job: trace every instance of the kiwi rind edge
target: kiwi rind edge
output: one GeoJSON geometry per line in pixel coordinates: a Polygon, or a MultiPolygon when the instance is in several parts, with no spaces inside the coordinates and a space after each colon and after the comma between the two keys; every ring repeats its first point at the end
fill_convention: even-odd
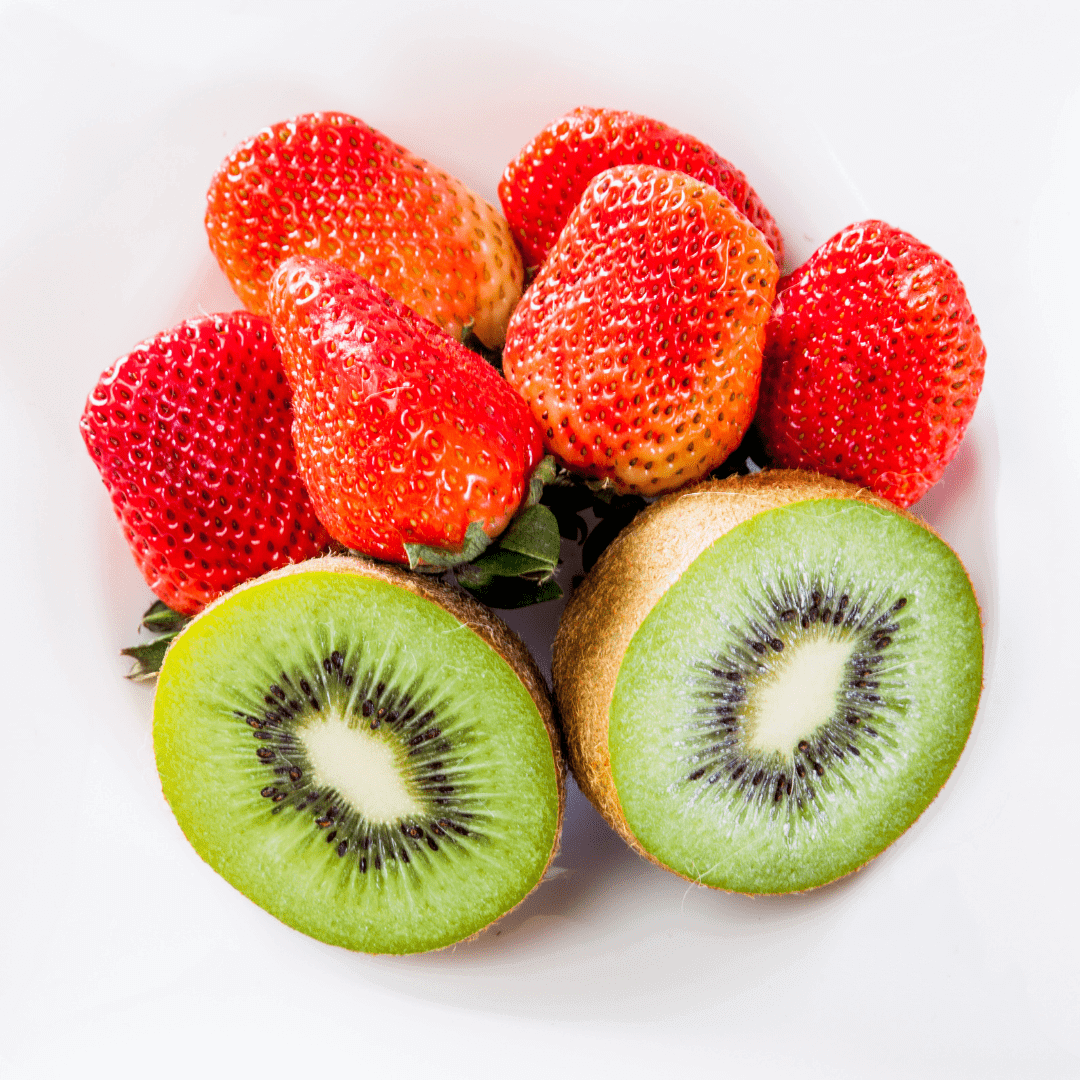
{"type": "Polygon", "coordinates": [[[552,669],[553,689],[565,737],[570,770],[579,788],[621,838],[645,859],[696,884],[702,883],[672,868],[647,851],[630,829],[614,784],[608,742],[609,707],[625,652],[639,627],[661,598],[705,549],[731,530],[762,512],[805,500],[854,499],[905,517],[941,539],[923,520],[874,494],[871,490],[819,474],[798,470],[765,470],[755,474],[703,482],[661,498],[642,511],[604,552],[594,567],[573,592],[562,617],[553,646],[552,669]]]}
{"type": "MultiPolygon", "coordinates": [[[[239,592],[267,581],[305,572],[347,573],[373,578],[405,589],[436,604],[474,633],[510,666],[532,699],[543,721],[551,748],[558,792],[558,807],[552,847],[545,865],[532,890],[490,923],[468,937],[442,947],[451,949],[464,942],[474,940],[489,927],[520,905],[544,880],[548,870],[558,854],[566,804],[566,783],[567,761],[561,729],[543,676],[522,640],[484,605],[444,583],[388,565],[353,556],[327,556],[285,566],[244,583],[213,601],[188,626],[239,592]]],[[[168,661],[168,654],[187,631],[186,627],[170,644],[161,667],[168,661]]]]}

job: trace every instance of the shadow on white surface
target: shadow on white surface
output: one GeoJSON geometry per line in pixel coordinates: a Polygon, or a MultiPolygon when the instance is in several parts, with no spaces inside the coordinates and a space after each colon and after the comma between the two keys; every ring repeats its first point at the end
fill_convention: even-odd
{"type": "Polygon", "coordinates": [[[948,542],[963,562],[972,581],[982,614],[984,634],[984,686],[990,683],[995,659],[998,636],[999,587],[997,538],[998,528],[996,517],[999,476],[999,453],[998,436],[992,403],[984,392],[964,439],[941,479],[912,509],[948,542]]]}
{"type": "Polygon", "coordinates": [[[804,896],[751,898],[721,893],[690,884],[644,861],[624,845],[572,784],[563,846],[556,865],[565,872],[546,882],[515,911],[474,940],[437,954],[403,958],[339,957],[339,962],[389,989],[448,1005],[554,1020],[593,1020],[643,1023],[710,1010],[798,963],[822,944],[852,898],[852,890],[871,883],[872,869],[804,896]]]}

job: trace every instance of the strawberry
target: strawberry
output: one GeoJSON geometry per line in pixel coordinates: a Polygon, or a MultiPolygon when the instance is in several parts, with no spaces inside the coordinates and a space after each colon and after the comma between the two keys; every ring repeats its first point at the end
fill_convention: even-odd
{"type": "Polygon", "coordinates": [[[301,253],[332,260],[361,273],[459,340],[469,327],[486,347],[501,346],[509,314],[522,292],[523,268],[504,217],[452,176],[412,154],[360,120],[340,113],[315,113],[273,125],[237,147],[223,163],[209,188],[206,227],[213,253],[241,299],[253,311],[266,313],[268,285],[274,269],[291,254],[301,253]]]}
{"type": "Polygon", "coordinates": [[[506,378],[525,398],[545,434],[545,445],[570,468],[587,476],[611,480],[620,491],[652,495],[687,483],[714,469],[740,441],[756,407],[764,333],[779,271],[764,238],[718,190],[681,174],[642,165],[610,169],[593,179],[510,322],[503,363],[506,378]]]}
{"type": "Polygon", "coordinates": [[[274,337],[267,321],[244,311],[192,319],[139,345],[104,373],[88,399],[79,428],[100,472],[139,568],[153,592],[174,610],[191,615],[235,585],[284,564],[317,555],[329,542],[297,473],[290,436],[289,390],[274,337]]]}
{"type": "Polygon", "coordinates": [[[541,265],[591,179],[603,170],[622,165],[644,164],[681,172],[720,190],[764,235],[779,264],[783,259],[782,238],[775,222],[741,171],[707,145],[660,122],[634,113],[581,107],[550,124],[532,139],[506,168],[497,192],[513,233],[529,265],[541,265]]]}
{"type": "Polygon", "coordinates": [[[471,521],[478,521],[489,536],[497,535],[508,523],[528,489],[531,474],[541,457],[541,437],[523,402],[491,366],[372,283],[343,267],[301,255],[286,260],[272,277],[269,299],[271,317],[293,392],[295,418],[293,429],[299,467],[320,517],[334,537],[350,548],[383,560],[407,563],[405,543],[459,550],[471,521]]]}
{"type": "Polygon", "coordinates": [[[950,263],[908,234],[877,220],[849,226],[821,246],[785,283],[769,326],[757,425],[773,463],[782,467],[811,469],[864,485],[904,508],[920,498],[939,477],[957,449],[974,410],[983,380],[986,351],[963,286],[950,263]]]}

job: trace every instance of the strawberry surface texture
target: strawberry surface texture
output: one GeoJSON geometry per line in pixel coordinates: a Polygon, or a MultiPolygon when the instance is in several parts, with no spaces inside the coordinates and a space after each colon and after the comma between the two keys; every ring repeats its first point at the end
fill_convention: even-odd
{"type": "Polygon", "coordinates": [[[400,146],[362,121],[339,112],[307,114],[269,127],[236,148],[223,163],[210,185],[205,223],[212,251],[247,308],[264,314],[270,279],[276,267],[291,254],[306,254],[337,262],[367,277],[459,340],[469,327],[488,348],[502,345],[508,317],[522,290],[523,265],[503,216],[457,179],[400,146]]]}
{"type": "Polygon", "coordinates": [[[746,179],[744,174],[709,146],[658,121],[631,112],[582,107],[552,122],[530,141],[506,168],[497,192],[505,214],[528,265],[541,265],[592,178],[604,170],[617,166],[643,164],[684,173],[720,190],[764,235],[780,265],[783,255],[782,237],[774,219],[746,179]]]}
{"type": "Polygon", "coordinates": [[[291,435],[290,391],[269,322],[244,311],[190,320],[142,344],[105,372],[89,397],[80,424],[83,438],[111,495],[114,509],[142,574],[155,594],[173,609],[191,615],[233,586],[284,564],[318,555],[329,543],[296,470],[291,435]]]}
{"type": "Polygon", "coordinates": [[[281,265],[271,281],[270,312],[294,395],[294,433],[299,467],[320,517],[333,536],[348,547],[379,559],[407,564],[406,542],[459,551],[470,523],[477,520],[490,537],[498,534],[516,512],[543,451],[539,430],[524,403],[493,367],[365,278],[333,263],[296,255],[281,265]]]}
{"type": "Polygon", "coordinates": [[[974,411],[983,380],[986,351],[965,290],[951,264],[916,238],[880,221],[866,221],[849,226],[825,243],[783,285],[768,331],[757,425],[774,465],[813,470],[867,486],[903,508],[916,501],[935,483],[956,451],[974,411]]]}
{"type": "Polygon", "coordinates": [[[606,170],[592,181],[511,320],[504,357],[505,378],[524,397],[540,425],[548,450],[581,475],[612,481],[619,491],[651,495],[689,483],[716,468],[741,440],[756,408],[764,334],[778,276],[776,261],[762,234],[716,189],[682,174],[643,165],[606,170]]]}

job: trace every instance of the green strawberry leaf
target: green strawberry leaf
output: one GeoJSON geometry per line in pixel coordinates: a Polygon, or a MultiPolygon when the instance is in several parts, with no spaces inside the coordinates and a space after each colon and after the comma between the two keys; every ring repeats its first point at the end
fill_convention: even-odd
{"type": "Polygon", "coordinates": [[[560,548],[560,537],[557,519],[549,508],[537,503],[518,514],[498,541],[498,547],[503,551],[516,553],[547,563],[552,570],[558,563],[560,548]]]}
{"type": "Polygon", "coordinates": [[[122,649],[121,654],[131,658],[136,662],[126,677],[137,682],[150,680],[158,674],[168,647],[179,631],[166,634],[146,643],[122,649]]]}
{"type": "Polygon", "coordinates": [[[158,635],[150,641],[122,649],[120,653],[136,662],[126,677],[134,681],[147,681],[155,677],[159,671],[166,651],[170,643],[191,620],[191,616],[184,615],[168,607],[163,601],[157,600],[145,611],[140,626],[158,635]]]}
{"type": "Polygon", "coordinates": [[[557,466],[555,479],[546,484],[541,495],[541,503],[549,508],[555,516],[558,523],[560,536],[581,543],[588,532],[588,526],[580,512],[593,508],[594,496],[581,481],[576,479],[561,466],[557,466]]]}
{"type": "Polygon", "coordinates": [[[543,458],[534,471],[530,483],[529,494],[525,506],[532,507],[540,502],[546,486],[555,481],[557,473],[557,467],[555,458],[549,455],[543,458]]]}
{"type": "Polygon", "coordinates": [[[488,584],[475,586],[465,586],[479,600],[490,607],[504,609],[516,609],[560,598],[562,594],[562,588],[553,580],[538,582],[525,578],[495,577],[488,584]]]}
{"type": "Polygon", "coordinates": [[[191,617],[182,614],[170,608],[162,600],[156,600],[144,614],[141,626],[153,632],[164,633],[177,632],[181,629],[190,621],[191,617]]]}
{"type": "Polygon", "coordinates": [[[439,572],[474,560],[486,550],[491,542],[480,522],[473,520],[468,526],[461,552],[456,552],[441,548],[417,544],[404,544],[409,560],[410,569],[422,572],[439,572]]]}
{"type": "Polygon", "coordinates": [[[600,479],[586,479],[584,482],[586,487],[592,492],[596,499],[603,503],[610,503],[617,494],[617,490],[613,481],[609,478],[605,477],[600,479]]]}
{"type": "Polygon", "coordinates": [[[519,608],[562,596],[562,590],[552,579],[559,562],[560,544],[559,524],[553,512],[541,503],[527,508],[518,514],[504,533],[478,559],[454,569],[457,582],[491,607],[519,608]]]}
{"type": "Polygon", "coordinates": [[[503,352],[502,348],[492,349],[484,345],[474,333],[474,322],[471,318],[464,326],[462,331],[461,344],[481,357],[493,367],[501,373],[503,352]]]}
{"type": "Polygon", "coordinates": [[[488,584],[494,577],[519,577],[529,575],[545,575],[549,578],[554,568],[549,562],[518,553],[500,550],[490,551],[475,561],[456,568],[455,575],[459,583],[471,588],[488,584]]]}

